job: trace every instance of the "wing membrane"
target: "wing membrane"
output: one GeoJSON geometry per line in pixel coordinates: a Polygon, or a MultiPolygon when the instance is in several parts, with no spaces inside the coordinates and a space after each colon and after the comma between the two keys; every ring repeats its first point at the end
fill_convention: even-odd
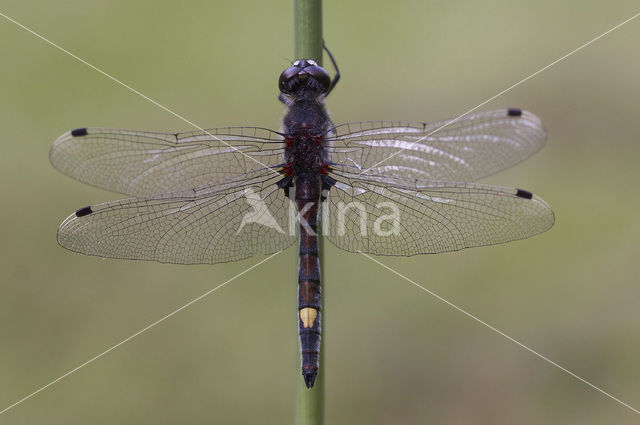
{"type": "Polygon", "coordinates": [[[250,178],[254,174],[278,167],[282,162],[282,136],[270,130],[251,127],[231,127],[184,133],[165,133],[99,128],[78,129],[64,134],[54,142],[50,152],[50,162],[60,171],[78,180],[109,190],[133,196],[143,196],[158,193],[178,192],[189,189],[250,178]]]}
{"type": "MultiPolygon", "coordinates": [[[[66,219],[59,228],[58,240],[65,248],[90,255],[186,264],[234,261],[258,254],[270,254],[286,248],[297,241],[297,226],[291,226],[292,204],[284,195],[277,170],[283,165],[283,137],[269,129],[238,127],[186,133],[160,133],[98,128],[78,129],[61,136],[51,148],[50,162],[65,174],[96,186],[136,197],[83,208],[66,219]]],[[[472,181],[514,165],[539,150],[547,137],[537,116],[521,110],[499,110],[470,115],[457,120],[412,124],[388,122],[365,122],[340,125],[326,136],[332,175],[337,180],[323,205],[323,233],[340,249],[383,255],[409,255],[444,252],[526,238],[542,232],[553,226],[554,214],[543,200],[527,191],[454,181],[472,181]]]]}
{"type": "Polygon", "coordinates": [[[335,127],[335,136],[328,138],[333,145],[330,149],[332,165],[339,173],[357,175],[363,173],[367,176],[389,177],[407,182],[433,180],[474,181],[512,166],[528,157],[540,149],[546,141],[546,135],[539,118],[529,112],[516,109],[504,109],[468,115],[456,121],[452,119],[429,123],[365,122],[344,124],[335,127]]]}
{"type": "Polygon", "coordinates": [[[69,250],[102,257],[132,259],[184,264],[206,263],[211,264],[238,260],[258,254],[269,254],[285,249],[297,240],[297,235],[284,227],[290,202],[276,184],[257,184],[244,186],[238,185],[212,191],[190,191],[150,197],[125,199],[84,208],[69,216],[61,225],[58,232],[58,242],[69,250]]]}
{"type": "Polygon", "coordinates": [[[340,181],[331,191],[324,207],[328,211],[323,219],[328,225],[323,228],[330,241],[339,248],[353,252],[359,251],[380,255],[405,256],[453,251],[471,247],[496,244],[530,237],[547,230],[553,225],[554,217],[552,210],[542,199],[524,190],[468,183],[428,182],[412,186],[405,185],[400,181],[382,186],[368,181],[350,181],[351,185],[340,181]]]}

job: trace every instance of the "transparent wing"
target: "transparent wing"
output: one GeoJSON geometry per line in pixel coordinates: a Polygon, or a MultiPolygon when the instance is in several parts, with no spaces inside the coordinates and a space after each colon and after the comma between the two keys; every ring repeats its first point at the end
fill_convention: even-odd
{"type": "Polygon", "coordinates": [[[528,112],[517,109],[504,109],[468,115],[458,120],[452,119],[437,122],[412,124],[393,122],[364,122],[339,125],[335,129],[335,136],[326,138],[334,145],[330,148],[332,166],[341,174],[357,175],[367,170],[363,175],[384,178],[401,179],[406,182],[432,180],[473,181],[507,168],[525,159],[540,149],[545,143],[546,135],[539,118],[528,112]]]}
{"type": "Polygon", "coordinates": [[[405,256],[452,251],[470,247],[497,244],[530,237],[548,229],[554,224],[554,215],[549,206],[540,198],[524,190],[468,183],[424,182],[419,185],[408,186],[399,181],[389,184],[381,185],[364,180],[357,180],[348,182],[339,181],[330,191],[327,200],[323,205],[323,220],[326,224],[323,230],[333,244],[342,249],[353,252],[359,251],[380,255],[405,256]]]}
{"type": "Polygon", "coordinates": [[[245,179],[251,174],[279,166],[282,162],[282,137],[277,133],[267,129],[251,127],[230,127],[183,133],[166,133],[100,128],[81,128],[64,134],[55,141],[50,152],[50,162],[60,171],[78,180],[109,190],[133,196],[143,196],[152,194],[178,191],[245,179]]]}
{"type": "Polygon", "coordinates": [[[86,207],[69,216],[61,225],[58,232],[58,241],[63,247],[76,252],[103,257],[158,261],[164,263],[178,263],[183,264],[206,263],[211,264],[239,260],[258,254],[268,254],[283,250],[298,240],[294,229],[286,228],[288,213],[291,203],[278,186],[271,182],[244,185],[230,185],[222,189],[182,192],[150,197],[132,198],[86,207]]]}

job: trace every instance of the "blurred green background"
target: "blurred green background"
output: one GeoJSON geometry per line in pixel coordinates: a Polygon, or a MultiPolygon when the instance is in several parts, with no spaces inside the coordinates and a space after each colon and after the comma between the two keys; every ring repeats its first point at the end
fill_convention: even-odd
{"type": "MultiPolygon", "coordinates": [[[[540,195],[555,209],[556,225],[548,232],[529,240],[435,256],[378,259],[633,406],[640,407],[640,196],[640,119],[640,19],[630,23],[495,100],[482,109],[520,106],[541,116],[550,136],[547,146],[532,159],[485,182],[526,188],[540,195]]],[[[260,260],[213,266],[180,266],[101,259],[74,254],[57,246],[55,236],[59,223],[76,208],[120,197],[72,180],[50,167],[47,155],[53,139],[73,127],[98,126],[175,131],[192,130],[188,125],[5,20],[0,18],[0,182],[2,207],[0,211],[0,410],[260,260]]],[[[326,424],[617,424],[638,422],[638,415],[357,254],[346,254],[326,246],[326,424]]],[[[296,249],[290,249],[182,312],[0,416],[0,424],[198,424],[291,423],[299,369],[296,360],[296,249]]],[[[425,121],[457,116],[639,11],[635,2],[555,1],[358,1],[324,3],[325,37],[341,67],[342,82],[328,101],[334,122],[386,119],[425,121]]],[[[256,125],[278,129],[283,108],[277,101],[277,76],[293,57],[292,1],[48,1],[2,0],[1,11],[201,126],[256,125]]]]}

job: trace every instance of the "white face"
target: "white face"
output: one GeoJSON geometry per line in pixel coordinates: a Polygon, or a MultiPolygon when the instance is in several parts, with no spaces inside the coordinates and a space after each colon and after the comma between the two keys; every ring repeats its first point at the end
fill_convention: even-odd
{"type": "MultiPolygon", "coordinates": [[[[318,66],[316,62],[313,60],[307,59],[306,61],[308,65],[314,66],[318,66]]],[[[296,60],[293,64],[292,66],[296,67],[300,66],[303,61],[299,60],[296,60]]]]}

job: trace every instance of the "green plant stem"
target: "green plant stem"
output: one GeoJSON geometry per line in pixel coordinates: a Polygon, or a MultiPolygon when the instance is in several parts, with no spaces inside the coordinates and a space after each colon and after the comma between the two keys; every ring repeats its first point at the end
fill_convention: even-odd
{"type": "MultiPolygon", "coordinates": [[[[295,425],[322,425],[324,421],[324,354],[326,343],[324,335],[324,324],[326,291],[324,285],[324,257],[323,253],[324,239],[320,234],[318,239],[321,276],[321,286],[323,293],[323,305],[321,311],[322,328],[319,371],[313,388],[307,389],[300,373],[300,354],[298,354],[296,381],[296,402],[295,425]]],[[[294,0],[295,59],[313,59],[322,67],[322,0],[294,0]]],[[[318,221],[318,230],[322,229],[322,223],[318,221]]],[[[298,274],[296,266],[296,284],[298,274]]]]}
{"type": "Polygon", "coordinates": [[[313,59],[322,67],[322,0],[294,0],[294,23],[295,45],[295,59],[313,59]]]}

